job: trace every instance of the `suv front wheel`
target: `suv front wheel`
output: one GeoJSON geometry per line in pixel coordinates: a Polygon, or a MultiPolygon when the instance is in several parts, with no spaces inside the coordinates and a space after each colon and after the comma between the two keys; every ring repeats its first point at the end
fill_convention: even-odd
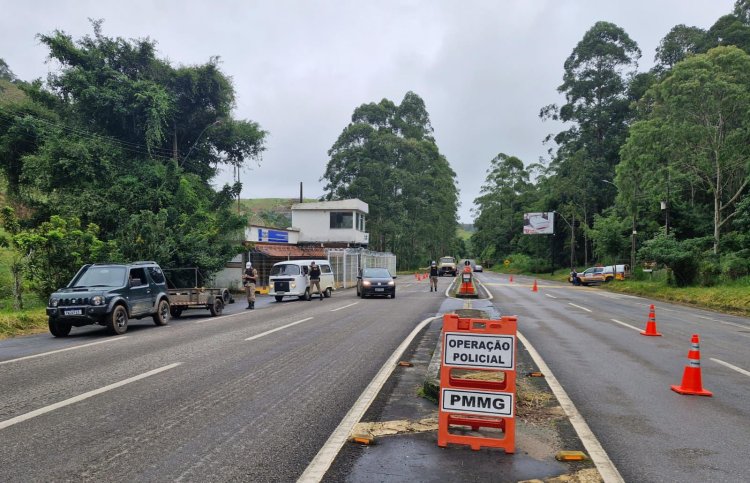
{"type": "Polygon", "coordinates": [[[112,333],[116,335],[122,335],[127,331],[128,321],[128,316],[126,308],[122,305],[116,305],[107,318],[107,326],[112,333]]]}
{"type": "Polygon", "coordinates": [[[71,323],[59,321],[55,318],[49,317],[48,320],[48,326],[51,334],[56,337],[64,337],[68,336],[71,330],[71,323]]]}

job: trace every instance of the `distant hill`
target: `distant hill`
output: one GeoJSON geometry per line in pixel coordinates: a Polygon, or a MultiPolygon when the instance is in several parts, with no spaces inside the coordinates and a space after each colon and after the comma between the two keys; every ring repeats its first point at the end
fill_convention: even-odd
{"type": "MultiPolygon", "coordinates": [[[[291,206],[299,202],[299,198],[257,198],[253,199],[240,199],[240,214],[248,217],[248,224],[254,224],[268,226],[276,228],[288,228],[291,224],[291,206]]],[[[306,198],[303,202],[315,202],[319,200],[313,199],[306,198]]]]}

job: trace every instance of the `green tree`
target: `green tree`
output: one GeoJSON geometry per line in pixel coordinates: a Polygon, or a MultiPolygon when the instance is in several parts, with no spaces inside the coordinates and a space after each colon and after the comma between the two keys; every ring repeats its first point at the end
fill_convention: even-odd
{"type": "Polygon", "coordinates": [[[627,143],[623,148],[623,170],[642,173],[654,172],[652,167],[665,162],[676,172],[687,173],[684,179],[695,183],[712,198],[714,253],[718,253],[722,227],[735,216],[736,203],[747,191],[750,154],[750,56],[736,47],[718,47],[705,54],[695,55],[677,64],[666,77],[649,91],[648,105],[650,110],[647,117],[634,125],[627,143]]]}
{"type": "Polygon", "coordinates": [[[432,135],[432,129],[424,102],[416,93],[408,92],[399,106],[387,99],[374,103],[364,104],[355,109],[351,123],[347,126],[329,151],[330,159],[322,179],[327,181],[325,199],[359,198],[369,204],[368,230],[370,234],[370,247],[379,250],[389,250],[395,253],[403,267],[415,267],[439,256],[448,254],[457,247],[456,237],[458,194],[455,184],[455,173],[439,150],[432,135]]]}
{"type": "Polygon", "coordinates": [[[700,28],[694,26],[690,27],[683,24],[679,24],[672,28],[668,34],[661,40],[659,45],[656,50],[655,61],[660,70],[669,70],[676,64],[690,55],[700,52],[707,40],[706,38],[707,32],[700,28]]]}

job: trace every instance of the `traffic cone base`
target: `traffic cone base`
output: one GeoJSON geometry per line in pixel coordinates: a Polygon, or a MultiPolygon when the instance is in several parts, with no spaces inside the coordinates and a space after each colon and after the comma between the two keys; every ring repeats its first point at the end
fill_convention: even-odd
{"type": "Polygon", "coordinates": [[[683,395],[695,395],[711,397],[714,396],[712,392],[702,388],[699,390],[686,390],[683,386],[671,385],[671,390],[683,395]]]}

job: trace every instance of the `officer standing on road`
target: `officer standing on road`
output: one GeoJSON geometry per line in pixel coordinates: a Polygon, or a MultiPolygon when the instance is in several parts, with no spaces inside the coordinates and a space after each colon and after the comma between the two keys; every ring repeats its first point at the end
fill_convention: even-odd
{"type": "Polygon", "coordinates": [[[249,260],[246,264],[246,268],[242,276],[243,284],[245,288],[247,297],[248,304],[247,309],[254,309],[255,299],[255,292],[258,275],[257,270],[252,267],[252,264],[249,260]]]}
{"type": "Polygon", "coordinates": [[[323,301],[323,292],[321,291],[320,282],[321,271],[314,261],[310,263],[310,269],[309,274],[310,284],[309,288],[311,296],[313,287],[317,287],[317,292],[320,296],[320,300],[323,301]]]}
{"type": "Polygon", "coordinates": [[[437,292],[438,279],[439,275],[438,268],[436,262],[433,260],[430,267],[430,291],[433,291],[437,292]]]}

